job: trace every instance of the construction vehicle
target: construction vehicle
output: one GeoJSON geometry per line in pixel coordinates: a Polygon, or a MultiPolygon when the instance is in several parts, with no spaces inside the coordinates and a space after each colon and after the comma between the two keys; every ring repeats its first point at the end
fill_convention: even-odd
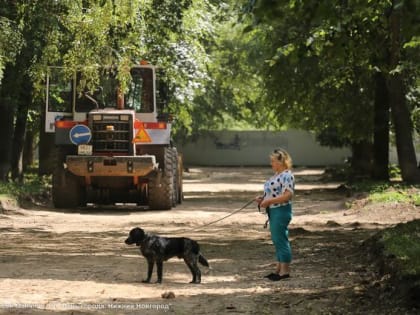
{"type": "Polygon", "coordinates": [[[45,132],[55,133],[56,154],[52,180],[52,200],[56,208],[82,207],[91,204],[109,205],[121,203],[125,204],[134,203],[140,206],[147,206],[151,209],[167,210],[182,202],[182,160],[171,140],[172,116],[164,112],[167,104],[166,95],[166,85],[157,77],[158,71],[157,67],[144,63],[133,66],[130,70],[129,78],[124,94],[116,68],[104,68],[100,70],[100,78],[92,90],[83,85],[83,79],[80,73],[69,74],[67,69],[60,67],[49,67],[46,83],[46,99],[45,132]]]}

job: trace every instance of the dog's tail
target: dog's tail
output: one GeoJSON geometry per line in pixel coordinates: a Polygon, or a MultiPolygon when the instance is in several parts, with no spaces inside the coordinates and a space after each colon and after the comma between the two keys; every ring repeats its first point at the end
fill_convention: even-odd
{"type": "Polygon", "coordinates": [[[206,258],[200,253],[199,252],[198,260],[200,263],[201,264],[204,266],[209,267],[209,264],[206,258]]]}

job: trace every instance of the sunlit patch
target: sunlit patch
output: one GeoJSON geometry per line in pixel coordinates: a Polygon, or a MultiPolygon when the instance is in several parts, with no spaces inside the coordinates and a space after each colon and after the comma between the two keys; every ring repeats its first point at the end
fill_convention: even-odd
{"type": "Polygon", "coordinates": [[[56,302],[63,303],[91,303],[99,300],[117,300],[135,296],[138,299],[160,299],[163,290],[174,290],[176,296],[190,296],[206,294],[211,295],[246,294],[270,292],[272,288],[256,286],[240,287],[232,285],[240,280],[232,276],[219,276],[215,277],[211,276],[206,276],[201,285],[194,285],[194,290],[191,284],[187,283],[188,275],[179,273],[172,273],[159,287],[161,290],[157,290],[156,284],[147,284],[137,283],[129,284],[123,283],[119,284],[90,281],[72,281],[48,279],[0,279],[0,286],[6,286],[10,288],[7,298],[2,299],[2,302],[10,304],[29,303],[48,304],[50,301],[47,296],[58,296],[56,302]],[[36,293],[43,291],[42,295],[36,293]]]}

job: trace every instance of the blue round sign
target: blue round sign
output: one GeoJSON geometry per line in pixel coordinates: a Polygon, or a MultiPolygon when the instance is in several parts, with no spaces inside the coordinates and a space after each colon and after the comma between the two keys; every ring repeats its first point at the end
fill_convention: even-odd
{"type": "Polygon", "coordinates": [[[86,144],[91,140],[92,134],[90,128],[85,125],[80,124],[73,126],[69,133],[70,139],[70,140],[74,145],[86,144]]]}

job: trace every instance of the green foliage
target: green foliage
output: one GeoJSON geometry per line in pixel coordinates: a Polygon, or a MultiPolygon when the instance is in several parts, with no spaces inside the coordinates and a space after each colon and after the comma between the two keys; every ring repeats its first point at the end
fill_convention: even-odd
{"type": "MultiPolygon", "coordinates": [[[[88,86],[94,84],[98,79],[98,70],[100,66],[118,66],[122,70],[126,69],[127,65],[135,62],[134,57],[141,58],[145,55],[144,44],[144,25],[140,19],[147,1],[109,0],[100,1],[87,0],[67,1],[49,3],[50,16],[48,30],[44,36],[45,45],[42,57],[36,67],[35,78],[43,81],[47,65],[66,66],[69,76],[76,70],[80,71],[88,86]]],[[[38,7],[38,13],[43,9],[38,7]]]]}
{"type": "Polygon", "coordinates": [[[45,197],[49,195],[51,182],[50,178],[46,176],[40,177],[34,174],[29,173],[25,175],[24,181],[23,183],[9,182],[0,182],[0,196],[8,196],[13,198],[17,200],[24,200],[45,199],[45,197]]]}
{"type": "MultiPolygon", "coordinates": [[[[389,1],[345,1],[332,3],[328,1],[276,1],[250,0],[246,1],[245,10],[253,20],[248,20],[247,35],[243,36],[243,43],[250,41],[258,43],[258,55],[251,49],[245,49],[244,54],[256,58],[258,66],[251,68],[261,81],[261,89],[259,103],[253,108],[253,112],[264,113],[261,117],[269,117],[296,127],[315,131],[324,144],[331,146],[342,146],[351,142],[372,141],[373,125],[374,74],[381,71],[385,76],[397,71],[405,71],[408,86],[417,85],[410,77],[418,77],[419,61],[418,34],[420,30],[418,19],[418,4],[414,1],[402,1],[394,9],[389,1]],[[389,22],[387,18],[391,10],[399,10],[404,17],[404,22],[401,27],[402,39],[401,47],[403,60],[398,69],[390,69],[388,61],[389,22]]],[[[273,124],[271,119],[257,121],[261,124],[273,124]]],[[[414,96],[413,100],[418,103],[419,98],[414,96]]],[[[248,69],[241,71],[246,74],[248,69]]]]}
{"type": "Polygon", "coordinates": [[[407,99],[410,105],[414,126],[418,128],[420,54],[418,12],[418,4],[412,0],[403,1],[393,10],[399,10],[404,18],[401,35],[402,61],[395,69],[390,69],[387,60],[388,21],[386,16],[392,8],[389,1],[343,1],[333,4],[329,1],[197,0],[65,0],[61,1],[47,0],[43,1],[2,1],[3,6],[0,10],[0,73],[3,66],[17,60],[17,52],[22,52],[18,64],[22,68],[14,72],[28,74],[36,90],[35,107],[43,103],[44,98],[42,94],[47,65],[67,66],[69,75],[76,69],[80,71],[87,87],[93,87],[97,81],[99,65],[112,65],[120,68],[120,80],[124,85],[128,79],[128,67],[144,59],[160,67],[168,78],[171,98],[168,111],[176,115],[174,129],[181,137],[204,130],[230,127],[279,130],[287,126],[313,130],[324,145],[335,146],[347,145],[362,140],[371,141],[374,91],[373,76],[377,73],[404,73],[408,88],[407,99]]]}
{"type": "Polygon", "coordinates": [[[405,224],[399,224],[394,228],[388,229],[382,233],[381,241],[384,245],[385,251],[387,254],[395,256],[401,267],[400,274],[411,276],[420,276],[420,264],[418,263],[420,260],[420,220],[416,220],[405,224]]]}
{"type": "Polygon", "coordinates": [[[14,63],[17,55],[21,50],[23,46],[23,40],[22,35],[15,23],[7,18],[0,15],[0,78],[0,86],[3,75],[3,70],[7,63],[14,63]]]}
{"type": "MultiPolygon", "coordinates": [[[[203,87],[209,78],[205,67],[209,61],[204,44],[210,42],[214,29],[214,17],[220,4],[215,5],[209,0],[184,0],[180,1],[162,0],[144,0],[140,1],[122,0],[78,0],[72,1],[48,2],[48,29],[45,33],[43,55],[33,67],[33,73],[38,91],[42,92],[46,69],[48,65],[66,66],[69,76],[77,69],[85,80],[81,81],[89,88],[93,88],[98,80],[98,69],[100,65],[111,65],[119,68],[120,80],[124,86],[128,80],[128,70],[130,65],[145,60],[162,68],[170,84],[170,111],[176,115],[175,129],[191,130],[192,113],[195,109],[194,97],[205,92],[203,87]]],[[[41,13],[41,8],[37,7],[33,11],[41,13]]],[[[44,97],[39,93],[39,98],[44,97]]]]}
{"type": "Polygon", "coordinates": [[[360,181],[351,185],[353,191],[359,192],[363,192],[368,194],[367,198],[370,202],[377,203],[388,203],[392,202],[403,203],[408,203],[413,204],[416,206],[420,206],[420,185],[408,185],[400,183],[392,182],[379,182],[369,181],[360,181]]]}
{"type": "Polygon", "coordinates": [[[337,4],[333,6],[328,1],[306,2],[297,2],[283,1],[273,2],[257,1],[253,11],[257,28],[264,32],[266,37],[263,56],[266,61],[258,70],[265,83],[266,92],[264,102],[283,119],[298,127],[314,130],[325,138],[333,130],[335,135],[345,140],[330,142],[329,144],[341,145],[350,139],[354,141],[361,140],[372,134],[372,106],[373,92],[370,80],[370,61],[372,57],[369,49],[373,44],[369,21],[374,20],[380,10],[367,10],[365,5],[355,5],[337,4]]]}
{"type": "MultiPolygon", "coordinates": [[[[260,102],[263,83],[256,70],[260,57],[255,57],[254,53],[259,56],[261,44],[254,36],[255,31],[243,33],[246,25],[238,22],[238,16],[241,12],[239,7],[236,7],[234,1],[215,2],[212,7],[213,27],[213,38],[205,43],[205,47],[208,54],[208,61],[206,61],[206,70],[207,76],[201,83],[200,88],[195,95],[191,109],[192,123],[187,133],[198,133],[203,130],[232,128],[232,126],[254,129],[267,129],[266,123],[260,125],[260,121],[268,120],[267,112],[260,109],[264,104],[260,102]]],[[[272,123],[277,125],[275,118],[272,123]]]]}
{"type": "Polygon", "coordinates": [[[389,202],[408,203],[412,203],[417,206],[420,206],[420,196],[417,189],[417,194],[410,192],[410,188],[404,189],[397,189],[397,191],[395,187],[382,192],[378,192],[370,194],[369,198],[373,203],[382,202],[389,202]]]}

